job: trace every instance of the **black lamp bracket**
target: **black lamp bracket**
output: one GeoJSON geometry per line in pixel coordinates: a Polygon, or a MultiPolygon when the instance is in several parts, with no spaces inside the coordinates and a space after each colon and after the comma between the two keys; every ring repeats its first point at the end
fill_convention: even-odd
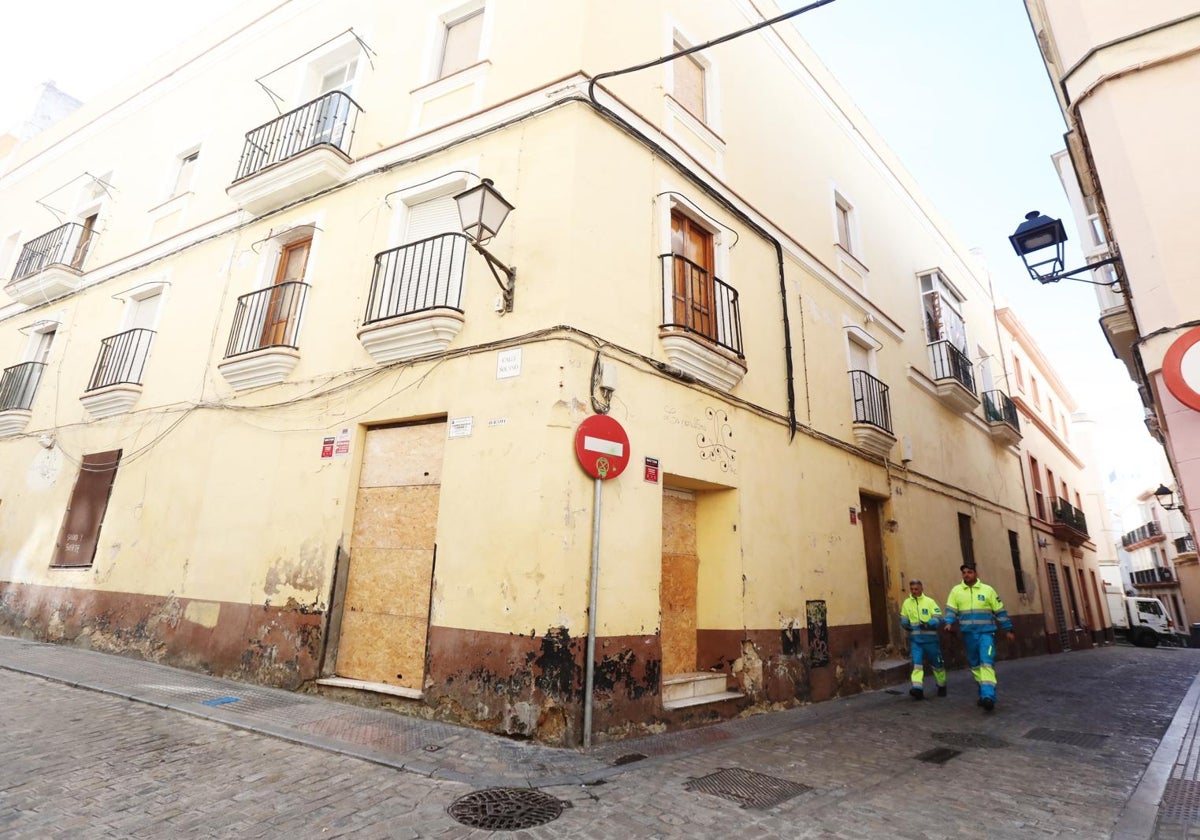
{"type": "Polygon", "coordinates": [[[479,243],[472,240],[471,243],[473,247],[486,261],[502,293],[504,312],[508,313],[513,311],[513,302],[515,287],[515,279],[516,271],[515,267],[507,267],[479,243]],[[507,282],[501,279],[501,272],[507,278],[507,282]]]}
{"type": "Polygon", "coordinates": [[[1074,275],[1085,273],[1105,265],[1115,264],[1121,259],[1117,256],[1112,256],[1069,271],[1057,272],[1045,277],[1036,277],[1041,284],[1055,283],[1063,279],[1071,279],[1076,281],[1100,286],[1113,287],[1119,285],[1120,280],[1101,282],[1075,277],[1074,275]]]}

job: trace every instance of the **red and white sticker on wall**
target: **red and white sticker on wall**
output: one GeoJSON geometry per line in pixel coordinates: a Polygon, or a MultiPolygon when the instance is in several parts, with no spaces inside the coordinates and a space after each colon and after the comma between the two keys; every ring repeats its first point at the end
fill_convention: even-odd
{"type": "Polygon", "coordinates": [[[1174,397],[1193,410],[1200,411],[1200,327],[1194,327],[1181,335],[1172,343],[1164,357],[1162,369],[1163,378],[1167,388],[1174,397]]]}

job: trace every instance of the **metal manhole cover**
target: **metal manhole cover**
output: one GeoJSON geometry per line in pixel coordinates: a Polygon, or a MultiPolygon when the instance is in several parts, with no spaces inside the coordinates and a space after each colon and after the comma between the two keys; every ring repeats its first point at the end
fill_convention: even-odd
{"type": "Polygon", "coordinates": [[[1176,779],[1172,779],[1167,781],[1159,808],[1159,818],[1175,822],[1193,822],[1200,819],[1200,781],[1176,779]]]}
{"type": "Polygon", "coordinates": [[[564,803],[550,795],[531,789],[493,788],[466,794],[456,799],[447,809],[448,814],[461,824],[494,831],[510,831],[531,828],[551,822],[561,815],[564,803]]]}
{"type": "Polygon", "coordinates": [[[1009,745],[1007,741],[997,737],[975,732],[935,732],[931,734],[934,739],[956,747],[989,749],[994,748],[1003,748],[1009,745]]]}
{"type": "Polygon", "coordinates": [[[766,809],[813,789],[809,786],[769,776],[740,768],[728,768],[691,780],[685,784],[685,789],[715,795],[736,802],[743,808],[766,809]]]}
{"type": "Polygon", "coordinates": [[[944,764],[949,760],[961,754],[961,751],[951,749],[944,747],[937,747],[917,755],[914,759],[924,762],[939,764],[944,764]]]}
{"type": "Polygon", "coordinates": [[[1105,735],[1072,731],[1057,730],[1039,727],[1027,732],[1024,737],[1030,739],[1077,746],[1088,748],[1101,748],[1110,736],[1105,735]]]}

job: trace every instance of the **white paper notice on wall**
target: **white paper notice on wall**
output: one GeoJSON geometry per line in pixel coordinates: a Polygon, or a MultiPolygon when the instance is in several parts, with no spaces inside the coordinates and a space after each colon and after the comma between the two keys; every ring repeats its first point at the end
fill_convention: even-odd
{"type": "Polygon", "coordinates": [[[452,439],[457,438],[462,438],[471,436],[473,429],[473,417],[462,417],[458,418],[450,418],[448,426],[448,437],[452,439]]]}
{"type": "Polygon", "coordinates": [[[512,378],[520,375],[522,363],[522,348],[512,348],[500,351],[497,355],[497,368],[496,379],[512,378]]]}
{"type": "Polygon", "coordinates": [[[350,451],[351,434],[349,428],[341,428],[335,440],[334,457],[343,457],[348,455],[350,451]]]}

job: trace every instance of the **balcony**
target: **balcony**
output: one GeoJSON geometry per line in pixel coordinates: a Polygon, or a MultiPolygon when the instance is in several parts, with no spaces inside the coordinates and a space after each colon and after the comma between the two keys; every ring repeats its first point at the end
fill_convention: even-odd
{"type": "Polygon", "coordinates": [[[1155,542],[1163,542],[1167,538],[1163,535],[1161,525],[1157,522],[1151,521],[1127,533],[1122,538],[1122,546],[1128,550],[1133,550],[1155,542]]]}
{"type": "Polygon", "coordinates": [[[346,94],[340,91],[332,91],[247,133],[244,148],[235,179],[226,192],[238,206],[256,215],[278,208],[311,194],[336,185],[344,179],[351,163],[349,150],[361,108],[346,94]]]}
{"type": "Polygon", "coordinates": [[[683,373],[716,389],[729,391],[741,381],[747,369],[743,352],[738,292],[701,266],[679,255],[665,254],[660,257],[663,276],[663,321],[659,334],[669,362],[683,373]]]}
{"type": "Polygon", "coordinates": [[[1073,546],[1081,546],[1090,539],[1085,516],[1082,511],[1072,505],[1064,499],[1058,498],[1052,503],[1053,527],[1055,538],[1067,542],[1073,546]]]}
{"type": "Polygon", "coordinates": [[[224,361],[218,365],[218,370],[236,391],[282,382],[296,365],[300,357],[297,342],[300,321],[309,285],[299,281],[287,281],[238,297],[224,361]]]}
{"type": "Polygon", "coordinates": [[[1196,554],[1196,548],[1195,541],[1191,535],[1185,535],[1174,540],[1174,544],[1175,550],[1178,555],[1189,554],[1196,554]]]}
{"type": "Polygon", "coordinates": [[[939,399],[950,408],[960,413],[970,413],[980,402],[977,395],[973,375],[972,365],[966,355],[949,340],[942,340],[928,344],[930,354],[932,371],[939,399]]]}
{"type": "Polygon", "coordinates": [[[1014,445],[1022,439],[1018,414],[1015,403],[1009,396],[998,390],[991,390],[983,393],[984,415],[993,438],[1005,445],[1014,445]]]}
{"type": "Polygon", "coordinates": [[[1175,580],[1173,572],[1170,568],[1164,567],[1157,567],[1148,569],[1136,571],[1132,572],[1133,582],[1139,586],[1152,586],[1158,584],[1173,584],[1175,580]]]}
{"type": "Polygon", "coordinates": [[[79,289],[84,262],[94,237],[93,228],[76,223],[68,223],[46,233],[23,245],[11,279],[5,286],[6,293],[15,300],[27,306],[34,306],[79,289]]]}
{"type": "Polygon", "coordinates": [[[853,431],[856,443],[861,447],[881,457],[886,459],[896,441],[892,428],[888,386],[865,371],[853,370],[849,372],[854,414],[853,431]]]}
{"type": "Polygon", "coordinates": [[[374,268],[363,326],[357,334],[364,348],[377,363],[381,364],[443,352],[463,327],[462,294],[468,238],[463,234],[449,233],[414,242],[376,255],[374,268]]]}
{"type": "Polygon", "coordinates": [[[138,328],[126,331],[102,340],[100,350],[87,388],[80,400],[88,412],[95,417],[102,418],[126,412],[136,403],[142,391],[142,376],[155,333],[151,330],[138,328]]]}
{"type": "Polygon", "coordinates": [[[5,369],[0,377],[0,438],[21,432],[26,426],[31,416],[31,406],[44,370],[45,365],[37,362],[26,362],[5,369]]]}

